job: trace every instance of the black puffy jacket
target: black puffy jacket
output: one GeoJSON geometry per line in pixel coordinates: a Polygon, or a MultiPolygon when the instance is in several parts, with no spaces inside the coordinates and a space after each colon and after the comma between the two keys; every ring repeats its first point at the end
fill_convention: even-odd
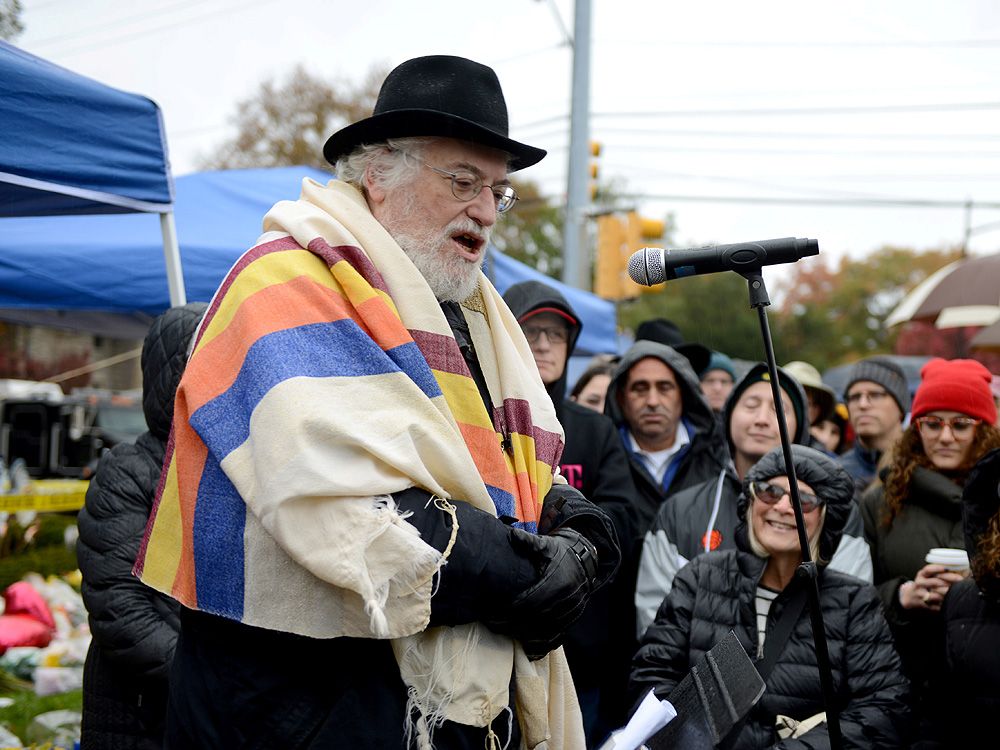
{"type": "Polygon", "coordinates": [[[84,508],[79,512],[77,556],[83,578],[81,591],[88,613],[93,638],[85,667],[82,736],[82,747],[106,750],[160,747],[166,702],[167,674],[179,631],[178,603],[141,583],[131,572],[144,533],[160,475],[173,412],[174,395],[187,359],[187,346],[206,308],[202,302],[170,309],[153,322],[142,350],[143,407],[148,429],[133,443],[120,443],[103,456],[88,489],[84,508]]]}
{"type": "MultiPolygon", "coordinates": [[[[767,561],[749,552],[746,527],[747,500],[745,493],[738,502],[741,521],[736,534],[737,548],[698,556],[678,572],[671,593],[665,598],[633,662],[629,696],[636,701],[652,687],[659,696],[667,696],[689,670],[690,666],[732,629],[755,661],[759,650],[754,596],[767,561]]],[[[856,578],[823,568],[819,580],[819,593],[845,748],[886,748],[903,746],[909,718],[908,687],[874,588],[856,578]]],[[[808,611],[802,611],[768,678],[766,692],[750,714],[734,746],[740,750],[772,747],[789,748],[826,748],[830,746],[825,724],[818,726],[799,739],[778,742],[774,728],[777,714],[803,720],[825,709],[808,611]]],[[[827,501],[827,511],[820,539],[821,557],[828,558],[846,524],[853,493],[851,478],[831,459],[814,450],[798,445],[792,447],[797,477],[827,501]]],[[[785,474],[780,451],[771,451],[752,469],[747,478],[748,482],[785,474]]],[[[769,630],[802,579],[796,577],[772,604],[768,619],[769,630]]]]}
{"type": "Polygon", "coordinates": [[[983,555],[982,538],[988,534],[991,521],[1000,514],[1000,450],[993,450],[982,458],[971,472],[962,494],[963,530],[973,569],[973,577],[952,585],[945,598],[941,611],[944,628],[944,647],[945,668],[940,680],[931,686],[933,697],[922,717],[919,748],[961,748],[982,746],[984,739],[995,733],[995,721],[1000,709],[1000,573],[1000,567],[983,555]]]}

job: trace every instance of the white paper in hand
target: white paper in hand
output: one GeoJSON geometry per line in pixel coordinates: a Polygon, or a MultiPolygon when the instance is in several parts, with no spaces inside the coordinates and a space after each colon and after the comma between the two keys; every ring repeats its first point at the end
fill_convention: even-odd
{"type": "Polygon", "coordinates": [[[638,750],[646,740],[658,732],[677,716],[676,711],[669,701],[656,698],[651,688],[623,729],[616,730],[600,750],[638,750]]]}

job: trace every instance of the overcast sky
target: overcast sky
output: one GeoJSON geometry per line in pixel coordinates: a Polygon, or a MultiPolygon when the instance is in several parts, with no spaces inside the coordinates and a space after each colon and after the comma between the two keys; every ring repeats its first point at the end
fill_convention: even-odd
{"type": "MultiPolygon", "coordinates": [[[[815,237],[825,257],[862,256],[887,243],[924,249],[960,244],[966,223],[965,200],[983,204],[972,212],[971,252],[979,254],[1000,250],[1000,4],[992,0],[841,0],[837,3],[797,1],[592,0],[591,137],[603,143],[602,176],[620,178],[648,216],[674,215],[679,246],[791,236],[815,237]],[[849,206],[784,203],[834,199],[856,201],[849,206]],[[887,201],[908,201],[920,207],[880,205],[887,201]]],[[[572,0],[505,0],[502,4],[461,0],[139,0],[23,0],[25,32],[15,43],[31,52],[110,85],[150,96],[163,110],[175,175],[195,171],[198,158],[229,136],[236,102],[252,94],[263,79],[284,76],[298,63],[319,77],[360,79],[374,64],[394,65],[416,55],[446,53],[469,57],[494,66],[506,91],[514,138],[549,149],[549,158],[527,172],[556,200],[564,194],[570,99],[572,0]]]]}

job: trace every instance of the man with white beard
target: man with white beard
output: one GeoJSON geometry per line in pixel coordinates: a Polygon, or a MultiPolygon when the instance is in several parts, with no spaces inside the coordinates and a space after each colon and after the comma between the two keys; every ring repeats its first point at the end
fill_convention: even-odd
{"type": "Polygon", "coordinates": [[[181,632],[171,676],[168,747],[384,748],[583,747],[580,711],[560,643],[594,591],[613,576],[621,555],[608,517],[557,475],[564,437],[519,325],[480,270],[492,228],[517,199],[507,173],[537,163],[546,152],[509,139],[503,93],[492,69],[460,57],[434,56],[409,60],[388,74],[372,116],[337,131],[323,149],[340,178],[325,186],[306,180],[299,200],[280,202],[266,215],[262,239],[238,261],[214,297],[178,390],[172,443],[147,536],[134,569],[143,581],[181,601],[181,632]]]}

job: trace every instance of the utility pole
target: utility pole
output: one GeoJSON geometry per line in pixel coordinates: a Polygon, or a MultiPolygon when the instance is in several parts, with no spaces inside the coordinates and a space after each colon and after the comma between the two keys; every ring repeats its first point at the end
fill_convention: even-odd
{"type": "Polygon", "coordinates": [[[589,289],[589,257],[585,257],[587,247],[586,214],[589,203],[588,185],[589,131],[590,53],[591,1],[587,0],[576,0],[574,18],[571,113],[566,212],[564,227],[563,266],[562,281],[568,285],[582,289],[589,289]]]}

